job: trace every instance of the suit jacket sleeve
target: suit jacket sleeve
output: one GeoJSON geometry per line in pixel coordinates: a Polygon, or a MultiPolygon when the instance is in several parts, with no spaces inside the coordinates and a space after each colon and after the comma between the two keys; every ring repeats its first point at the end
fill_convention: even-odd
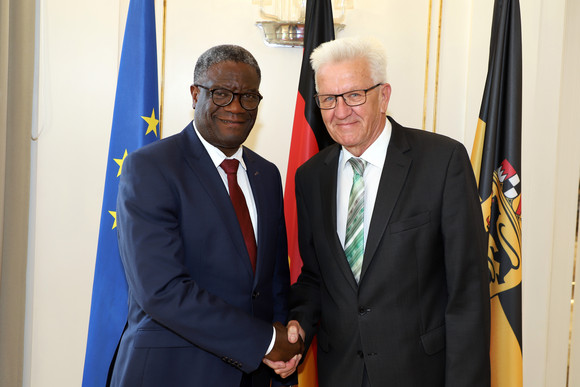
{"type": "MultiPolygon", "coordinates": [[[[279,190],[276,195],[279,199],[278,218],[275,243],[277,247],[274,259],[274,276],[272,280],[273,310],[273,322],[279,321],[286,324],[288,316],[288,295],[290,288],[289,280],[290,276],[288,261],[287,237],[284,214],[282,189],[280,176],[277,174],[277,178],[279,190]]],[[[270,227],[270,225],[261,225],[264,227],[270,227]]],[[[274,193],[268,193],[270,196],[274,193]]]]}
{"type": "Polygon", "coordinates": [[[489,358],[489,337],[490,327],[489,284],[486,251],[487,245],[478,193],[470,163],[465,149],[461,144],[457,144],[450,158],[443,191],[441,223],[447,282],[448,300],[445,313],[446,333],[446,386],[468,385],[473,386],[488,386],[490,377],[489,358]]]}
{"type": "Polygon", "coordinates": [[[298,229],[298,235],[301,257],[303,264],[300,275],[296,283],[292,287],[289,300],[291,313],[288,320],[297,320],[305,331],[306,335],[305,340],[305,354],[308,349],[313,339],[316,334],[320,316],[321,301],[320,294],[320,269],[317,262],[315,249],[313,243],[313,236],[311,228],[312,223],[309,219],[308,207],[305,202],[307,193],[303,192],[308,188],[302,182],[301,176],[303,176],[299,169],[295,176],[295,193],[297,205],[298,229]]]}

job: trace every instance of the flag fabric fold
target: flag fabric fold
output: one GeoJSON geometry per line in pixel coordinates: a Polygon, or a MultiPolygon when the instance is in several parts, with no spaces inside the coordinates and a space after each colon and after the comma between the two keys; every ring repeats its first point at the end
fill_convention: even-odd
{"type": "Polygon", "coordinates": [[[298,248],[297,225],[295,195],[295,184],[294,180],[296,169],[320,150],[334,142],[325,128],[319,109],[314,100],[315,88],[314,73],[310,64],[310,56],[313,50],[321,44],[334,39],[334,30],[331,0],[308,0],[306,4],[304,46],[292,134],[285,188],[285,214],[288,231],[289,252],[292,282],[295,282],[300,272],[302,264],[298,248]]]}
{"type": "MultiPolygon", "coordinates": [[[[306,6],[303,56],[302,60],[293,126],[288,164],[284,196],[285,216],[287,227],[291,282],[294,283],[300,274],[302,263],[299,251],[297,217],[295,194],[295,173],[298,167],[319,151],[334,142],[329,135],[325,127],[319,110],[314,101],[315,88],[314,73],[310,64],[310,56],[313,50],[321,44],[334,39],[334,27],[331,0],[307,0],[306,6]]],[[[299,385],[306,387],[313,387],[318,386],[316,366],[316,341],[313,341],[305,360],[299,370],[299,385]]]]}
{"type": "Polygon", "coordinates": [[[127,319],[127,285],[118,248],[116,224],[116,202],[119,178],[122,172],[123,161],[130,152],[159,138],[158,127],[158,84],[156,34],[154,0],[130,0],[119,69],[107,164],[92,295],[89,325],[82,385],[84,387],[102,387],[106,385],[110,366],[127,319]]]}
{"type": "Polygon", "coordinates": [[[490,355],[492,387],[521,387],[523,383],[522,356],[522,320],[521,297],[522,290],[521,221],[521,152],[522,70],[521,21],[518,0],[495,0],[490,45],[488,71],[471,159],[478,185],[485,226],[489,237],[488,264],[490,279],[491,331],[490,355]]]}

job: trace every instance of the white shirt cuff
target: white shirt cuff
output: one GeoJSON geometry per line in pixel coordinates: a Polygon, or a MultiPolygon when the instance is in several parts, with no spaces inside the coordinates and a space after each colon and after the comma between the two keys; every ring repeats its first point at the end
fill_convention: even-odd
{"type": "Polygon", "coordinates": [[[268,355],[272,350],[274,346],[276,338],[276,330],[273,326],[273,334],[271,342],[269,346],[265,355],[268,355]]]}

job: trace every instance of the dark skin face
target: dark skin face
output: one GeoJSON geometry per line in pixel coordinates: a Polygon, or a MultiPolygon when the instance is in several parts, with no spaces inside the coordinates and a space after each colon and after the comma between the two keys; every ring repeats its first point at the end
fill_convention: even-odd
{"type": "MultiPolygon", "coordinates": [[[[204,139],[219,149],[227,156],[233,155],[247,138],[253,127],[257,114],[257,110],[249,111],[245,110],[240,104],[239,96],[234,96],[233,100],[229,105],[222,107],[215,105],[211,99],[209,91],[192,85],[190,89],[193,101],[193,107],[195,111],[194,117],[196,128],[204,139]]],[[[210,89],[224,88],[236,93],[251,92],[258,93],[260,82],[256,70],[248,64],[226,61],[214,65],[209,68],[205,78],[195,82],[210,89]]]]}

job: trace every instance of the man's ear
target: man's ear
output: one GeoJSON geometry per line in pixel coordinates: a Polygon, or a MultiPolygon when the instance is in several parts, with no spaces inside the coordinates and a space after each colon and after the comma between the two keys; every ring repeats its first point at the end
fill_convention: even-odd
{"type": "Polygon", "coordinates": [[[195,108],[198,100],[199,92],[199,88],[196,86],[192,84],[190,87],[190,91],[192,98],[192,106],[194,110],[195,108]]]}
{"type": "Polygon", "coordinates": [[[381,100],[381,106],[380,106],[382,114],[386,114],[387,111],[391,93],[391,85],[388,83],[383,84],[385,85],[380,86],[380,92],[382,97],[381,100]]]}

